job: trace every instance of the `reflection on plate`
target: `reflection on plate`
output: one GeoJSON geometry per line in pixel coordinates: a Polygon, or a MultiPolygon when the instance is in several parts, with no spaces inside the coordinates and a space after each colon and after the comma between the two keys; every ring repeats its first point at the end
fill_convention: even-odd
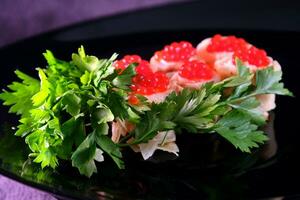
{"type": "Polygon", "coordinates": [[[216,195],[223,195],[221,191],[227,191],[228,197],[241,198],[240,194],[235,191],[238,187],[239,193],[246,189],[246,184],[237,179],[245,173],[258,168],[264,168],[276,161],[275,154],[277,149],[277,145],[274,134],[273,120],[274,116],[273,113],[269,122],[264,128],[271,140],[260,149],[258,149],[252,154],[244,154],[237,152],[224,140],[216,135],[209,136],[203,135],[181,135],[181,142],[178,144],[181,150],[181,157],[175,157],[171,154],[163,152],[157,152],[147,161],[142,160],[140,156],[130,152],[125,152],[125,158],[127,158],[128,166],[126,170],[121,171],[114,167],[113,163],[106,164],[101,166],[99,173],[90,180],[84,177],[79,175],[77,171],[66,163],[60,166],[56,172],[46,170],[40,171],[39,166],[26,159],[26,146],[20,138],[16,138],[13,134],[12,126],[6,123],[3,128],[4,133],[1,138],[0,142],[1,148],[0,154],[1,160],[1,167],[20,176],[26,180],[47,185],[57,189],[62,188],[65,190],[78,190],[78,196],[85,196],[86,198],[97,199],[97,196],[116,199],[145,197],[153,199],[164,199],[180,197],[185,198],[190,198],[198,196],[211,199],[216,195]],[[220,184],[219,188],[214,188],[215,181],[220,184]]]}
{"type": "MultiPolygon", "coordinates": [[[[156,152],[150,160],[144,162],[140,156],[129,151],[124,152],[126,160],[126,170],[117,170],[112,163],[103,163],[97,175],[89,179],[79,175],[68,163],[62,163],[55,173],[47,170],[41,171],[25,157],[27,149],[21,138],[14,137],[12,128],[17,122],[13,115],[7,114],[7,108],[0,106],[0,113],[1,128],[0,137],[0,172],[14,179],[52,193],[60,197],[76,199],[228,199],[260,198],[295,195],[300,193],[298,186],[292,183],[292,179],[299,180],[300,176],[295,159],[299,151],[297,144],[299,137],[295,132],[292,125],[296,123],[296,118],[287,112],[292,108],[297,109],[298,105],[295,99],[280,97],[277,102],[277,107],[268,123],[264,128],[270,139],[266,145],[251,154],[244,154],[236,151],[227,142],[215,135],[181,135],[178,144],[180,151],[180,157],[176,158],[172,155],[162,152],[156,152]]],[[[122,55],[134,53],[138,53],[148,59],[156,49],[160,49],[163,45],[176,40],[187,40],[196,42],[216,33],[215,31],[171,31],[173,32],[151,33],[139,34],[81,41],[66,42],[51,40],[55,36],[48,35],[9,47],[0,51],[1,66],[9,66],[6,71],[0,74],[1,85],[5,85],[13,80],[13,71],[17,66],[27,73],[34,74],[34,67],[45,64],[42,57],[35,59],[46,49],[50,49],[56,52],[58,57],[64,58],[81,44],[100,57],[109,55],[116,51],[122,55]]],[[[295,83],[297,71],[295,59],[296,55],[297,44],[294,48],[286,44],[283,39],[299,40],[299,36],[293,33],[241,32],[222,32],[222,34],[236,34],[267,49],[268,53],[281,62],[284,73],[286,86],[297,95],[299,91],[295,83]]]]}

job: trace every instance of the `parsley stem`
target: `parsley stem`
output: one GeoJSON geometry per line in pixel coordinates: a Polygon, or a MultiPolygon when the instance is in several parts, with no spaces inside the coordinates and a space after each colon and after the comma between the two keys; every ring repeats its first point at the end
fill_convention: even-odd
{"type": "Polygon", "coordinates": [[[133,133],[135,132],[131,132],[122,138],[120,140],[118,144],[118,145],[121,144],[126,141],[135,134],[133,133]]]}
{"type": "Polygon", "coordinates": [[[235,99],[229,101],[230,103],[244,100],[252,97],[258,95],[258,93],[254,92],[252,93],[247,95],[239,98],[235,99]]]}
{"type": "Polygon", "coordinates": [[[259,94],[255,92],[252,93],[247,95],[239,98],[227,100],[223,102],[221,102],[217,105],[221,106],[224,105],[229,105],[229,104],[245,100],[246,99],[250,98],[259,94]]]}
{"type": "Polygon", "coordinates": [[[117,146],[120,147],[126,147],[131,145],[132,144],[124,143],[117,143],[117,146]]]}

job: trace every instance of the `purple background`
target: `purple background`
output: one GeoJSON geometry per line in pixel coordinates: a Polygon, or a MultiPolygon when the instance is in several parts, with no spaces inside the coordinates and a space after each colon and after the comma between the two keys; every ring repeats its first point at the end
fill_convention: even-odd
{"type": "MultiPolygon", "coordinates": [[[[117,13],[142,8],[157,6],[176,1],[168,0],[86,0],[64,0],[66,1],[57,0],[0,0],[0,47],[17,41],[34,35],[65,26],[107,15],[111,15],[117,13]]],[[[18,183],[0,175],[0,200],[56,200],[49,195],[18,183]]]]}
{"type": "Polygon", "coordinates": [[[57,0],[0,0],[0,47],[2,46],[33,35],[75,23],[85,21],[103,16],[136,9],[157,6],[173,2],[183,1],[181,0],[71,0],[64,0],[66,1],[57,0]]]}

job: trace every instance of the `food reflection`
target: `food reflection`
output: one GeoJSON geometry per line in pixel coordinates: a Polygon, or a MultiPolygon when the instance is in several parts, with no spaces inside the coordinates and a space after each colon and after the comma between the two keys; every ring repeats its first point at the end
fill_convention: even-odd
{"type": "Polygon", "coordinates": [[[28,181],[42,184],[50,188],[55,188],[55,191],[63,192],[70,191],[76,196],[80,196],[84,198],[98,199],[151,198],[167,199],[174,198],[193,198],[197,196],[200,199],[215,199],[221,197],[231,197],[237,199],[243,199],[244,195],[249,195],[247,185],[242,179],[244,174],[253,169],[260,169],[267,162],[275,156],[277,151],[277,145],[274,128],[274,113],[271,113],[268,124],[264,127],[264,131],[268,134],[269,141],[257,151],[252,154],[238,154],[231,156],[232,150],[230,145],[224,144],[224,140],[221,140],[213,135],[197,138],[192,141],[183,138],[183,143],[179,144],[182,151],[180,157],[175,157],[165,152],[155,153],[149,161],[145,161],[136,154],[128,154],[129,163],[131,163],[125,171],[120,171],[111,167],[111,165],[101,166],[102,172],[90,180],[79,176],[76,171],[72,171],[70,165],[63,166],[54,173],[44,170],[37,175],[34,164],[29,163],[22,168],[23,163],[26,159],[26,153],[15,150],[15,145],[22,146],[22,140],[13,136],[10,131],[6,128],[6,135],[2,135],[0,142],[2,147],[0,151],[1,164],[1,168],[17,176],[21,176],[28,181]],[[200,151],[204,151],[202,155],[200,151]]]}
{"type": "Polygon", "coordinates": [[[275,133],[274,124],[274,120],[275,116],[274,112],[270,112],[268,122],[263,128],[263,130],[267,135],[269,139],[262,147],[260,154],[261,158],[266,160],[276,155],[277,150],[278,148],[275,133]]]}

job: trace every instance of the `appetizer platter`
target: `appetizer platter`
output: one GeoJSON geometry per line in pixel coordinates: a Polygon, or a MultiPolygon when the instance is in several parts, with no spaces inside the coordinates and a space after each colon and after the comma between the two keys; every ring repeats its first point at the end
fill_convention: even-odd
{"type": "MultiPolygon", "coordinates": [[[[274,129],[273,124],[274,112],[281,107],[276,103],[279,95],[294,96],[291,92],[284,87],[282,76],[285,72],[285,67],[280,65],[276,57],[272,57],[259,45],[250,40],[228,34],[212,34],[205,37],[194,38],[193,41],[183,38],[156,43],[157,49],[144,47],[147,55],[135,48],[122,50],[121,55],[113,54],[119,50],[111,49],[105,54],[92,53],[94,48],[89,42],[83,46],[77,43],[72,44],[72,48],[64,50],[63,56],[60,55],[61,50],[46,48],[43,54],[46,62],[24,72],[21,65],[15,69],[16,78],[2,86],[3,90],[0,97],[6,111],[13,120],[5,124],[4,130],[10,134],[7,138],[18,143],[23,149],[21,166],[16,169],[31,182],[34,173],[34,182],[40,182],[44,184],[41,189],[47,190],[47,184],[61,187],[78,189],[81,193],[78,198],[94,199],[100,196],[107,198],[120,198],[125,196],[129,199],[146,198],[145,193],[150,193],[150,198],[167,198],[173,195],[183,197],[206,196],[199,188],[201,184],[190,177],[203,177],[212,170],[223,171],[236,175],[272,163],[277,150],[274,146],[274,129]],[[175,193],[170,191],[179,186],[195,192],[189,194],[185,191],[175,193]],[[163,192],[152,184],[169,185],[173,188],[163,192]],[[185,183],[180,181],[183,177],[190,179],[185,183]],[[129,184],[125,188],[117,184],[129,184]],[[267,147],[269,154],[263,156],[267,147]],[[131,183],[134,177],[139,177],[131,183]]],[[[63,195],[75,198],[67,188],[63,195]]],[[[52,188],[51,192],[62,195],[60,189],[52,188]]],[[[281,97],[285,99],[294,99],[294,97],[281,97]]]]}
{"type": "Polygon", "coordinates": [[[66,160],[72,162],[72,166],[77,168],[81,174],[90,177],[98,171],[95,162],[104,162],[109,156],[121,170],[125,168],[121,149],[128,147],[141,154],[144,160],[149,159],[157,149],[178,155],[180,150],[176,144],[176,134],[207,134],[216,133],[223,137],[239,150],[250,153],[252,148],[257,147],[268,139],[264,133],[258,128],[268,120],[269,111],[275,108],[275,94],[292,96],[291,92],[285,89],[281,81],[282,73],[279,63],[268,56],[264,50],[259,49],[242,39],[234,36],[226,36],[216,35],[211,38],[204,40],[195,48],[188,41],[174,42],[166,46],[161,50],[156,52],[149,62],[136,55],[127,55],[116,61],[117,55],[113,54],[109,59],[101,59],[86,54],[83,45],[78,49],[78,53],[72,54],[72,61],[64,61],[55,57],[51,51],[47,50],[44,54],[48,64],[46,68],[37,68],[39,80],[18,70],[14,71],[20,81],[8,85],[9,90],[4,90],[0,95],[4,105],[11,106],[9,112],[20,115],[20,123],[16,128],[15,136],[23,137],[31,152],[27,157],[36,163],[40,163],[41,168],[50,167],[54,169],[59,166],[59,160],[66,160]]]}

